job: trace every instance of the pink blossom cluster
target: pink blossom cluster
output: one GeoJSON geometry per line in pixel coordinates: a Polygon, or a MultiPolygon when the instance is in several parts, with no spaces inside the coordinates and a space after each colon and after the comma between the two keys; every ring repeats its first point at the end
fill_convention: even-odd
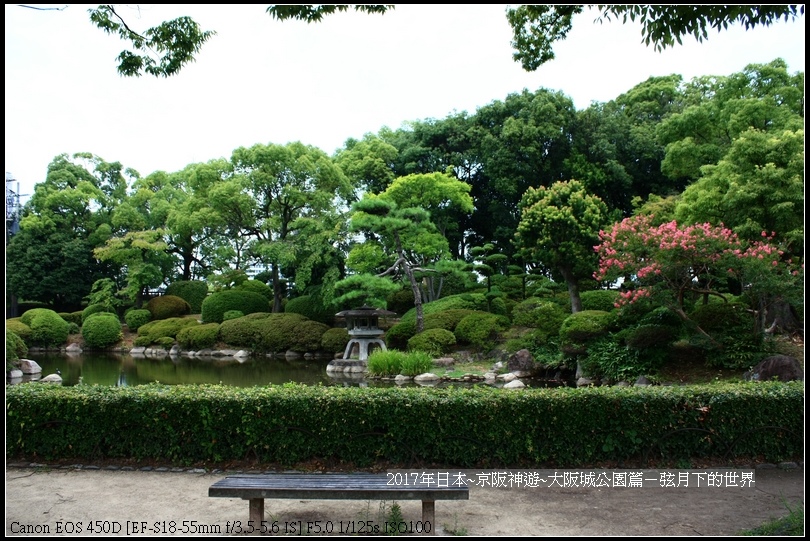
{"type": "Polygon", "coordinates": [[[643,288],[636,289],[621,292],[618,299],[614,304],[615,308],[620,308],[625,305],[633,303],[643,298],[649,298],[651,295],[649,289],[643,288]]]}
{"type": "MultiPolygon", "coordinates": [[[[599,236],[601,243],[594,247],[599,256],[599,269],[593,276],[599,281],[616,279],[622,277],[634,278],[649,285],[664,283],[670,289],[682,290],[691,286],[694,280],[705,277],[720,265],[728,265],[728,272],[738,274],[747,261],[760,260],[772,267],[778,267],[783,253],[773,243],[775,234],[761,233],[765,240],[747,245],[730,229],[722,225],[716,226],[706,223],[680,227],[673,221],[656,226],[652,225],[652,216],[635,216],[616,223],[610,231],[600,231],[599,236]]],[[[625,304],[637,301],[643,288],[622,295],[620,303],[625,304]]]]}

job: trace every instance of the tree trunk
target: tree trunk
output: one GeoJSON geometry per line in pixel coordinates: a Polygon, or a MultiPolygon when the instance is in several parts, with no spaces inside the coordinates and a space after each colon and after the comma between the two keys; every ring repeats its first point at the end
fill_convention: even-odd
{"type": "Polygon", "coordinates": [[[574,276],[570,269],[560,269],[567,285],[571,304],[572,313],[577,313],[582,311],[582,304],[578,285],[578,281],[574,276]]]}

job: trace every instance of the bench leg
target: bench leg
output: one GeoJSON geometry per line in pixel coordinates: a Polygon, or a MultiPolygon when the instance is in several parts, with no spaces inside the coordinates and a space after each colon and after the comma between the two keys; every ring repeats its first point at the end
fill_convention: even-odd
{"type": "Polygon", "coordinates": [[[261,531],[261,527],[264,520],[264,498],[255,498],[249,500],[249,519],[252,523],[254,527],[261,531]]]}
{"type": "Polygon", "coordinates": [[[435,501],[430,501],[422,500],[422,516],[423,532],[428,533],[430,535],[436,535],[435,510],[435,501]],[[427,527],[431,528],[429,532],[427,532],[427,527]]]}

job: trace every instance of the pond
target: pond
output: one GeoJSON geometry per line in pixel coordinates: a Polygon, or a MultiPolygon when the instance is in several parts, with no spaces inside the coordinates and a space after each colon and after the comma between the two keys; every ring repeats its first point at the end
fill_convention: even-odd
{"type": "MultiPolygon", "coordinates": [[[[60,371],[64,386],[73,386],[81,383],[114,386],[134,386],[157,382],[170,385],[187,384],[221,384],[239,387],[261,386],[270,384],[299,383],[310,385],[327,385],[383,387],[404,386],[394,382],[366,378],[361,375],[331,375],[325,370],[330,359],[300,359],[253,357],[237,360],[233,358],[207,358],[173,357],[156,358],[109,352],[72,354],[53,352],[31,352],[25,357],[38,363],[42,369],[41,378],[60,371]]],[[[522,379],[528,387],[548,387],[557,385],[547,381],[522,379]]],[[[413,382],[408,382],[405,386],[421,386],[413,382]]],[[[440,383],[436,386],[446,386],[452,383],[440,383]]],[[[24,376],[23,381],[32,378],[24,376]]]]}

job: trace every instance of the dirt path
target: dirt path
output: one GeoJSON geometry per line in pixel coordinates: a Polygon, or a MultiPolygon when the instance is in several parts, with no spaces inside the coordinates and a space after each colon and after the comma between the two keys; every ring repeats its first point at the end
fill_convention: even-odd
{"type": "MultiPolygon", "coordinates": [[[[644,488],[579,486],[573,487],[547,486],[554,470],[538,470],[544,482],[530,488],[496,488],[471,485],[469,501],[436,501],[436,534],[449,535],[456,533],[483,536],[620,536],[733,535],[787,513],[785,504],[804,503],[804,472],[801,466],[795,469],[769,468],[722,470],[726,472],[753,472],[753,483],[735,487],[724,485],[694,489],[696,473],[721,470],[644,470],[642,479],[661,479],[661,474],[686,472],[692,480],[692,488],[663,487],[643,481],[644,488]]],[[[226,474],[202,470],[152,471],[95,470],[70,468],[38,469],[6,465],[6,536],[35,535],[142,535],[236,535],[236,523],[247,529],[248,505],[244,500],[208,497],[208,487],[226,474]]],[[[310,535],[318,527],[325,531],[331,526],[332,533],[359,534],[367,521],[382,522],[392,502],[381,511],[381,502],[353,501],[266,500],[266,520],[276,522],[280,534],[297,534],[310,523],[310,535]]],[[[421,514],[420,502],[399,501],[406,522],[419,521],[421,514]]],[[[726,477],[741,480],[741,474],[726,477]]]]}

